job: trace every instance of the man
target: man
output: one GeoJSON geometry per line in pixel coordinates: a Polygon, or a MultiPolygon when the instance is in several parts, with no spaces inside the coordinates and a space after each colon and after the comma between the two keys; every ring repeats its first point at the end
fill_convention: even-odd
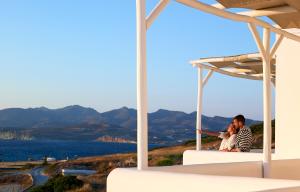
{"type": "Polygon", "coordinates": [[[242,115],[238,115],[233,119],[233,123],[236,128],[240,130],[239,131],[236,138],[236,148],[235,148],[230,151],[237,152],[250,152],[251,147],[252,143],[252,133],[249,127],[245,126],[245,117],[242,115]]]}

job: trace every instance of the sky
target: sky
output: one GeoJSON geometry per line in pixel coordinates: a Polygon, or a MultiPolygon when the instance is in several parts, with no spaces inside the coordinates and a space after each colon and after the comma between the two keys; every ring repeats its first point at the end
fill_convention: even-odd
{"type": "MultiPolygon", "coordinates": [[[[136,109],[136,43],[135,0],[127,0],[101,1],[95,0],[26,0],[7,0],[0,3],[0,108],[20,107],[24,108],[44,106],[50,108],[58,108],[70,105],[80,105],[94,108],[100,112],[106,111],[124,106],[136,109]]],[[[197,70],[190,65],[188,61],[203,57],[231,55],[256,52],[257,48],[245,23],[239,23],[227,20],[192,9],[172,1],[147,32],[147,53],[149,112],[153,112],[159,109],[177,110],[189,113],[196,110],[197,92],[197,70]]],[[[250,118],[262,120],[262,82],[233,78],[215,73],[209,81],[204,90],[203,113],[210,116],[216,115],[229,117],[241,113],[250,118]]],[[[147,14],[155,5],[158,0],[147,0],[147,14]]],[[[205,3],[215,3],[211,0],[206,0],[205,3]]]]}

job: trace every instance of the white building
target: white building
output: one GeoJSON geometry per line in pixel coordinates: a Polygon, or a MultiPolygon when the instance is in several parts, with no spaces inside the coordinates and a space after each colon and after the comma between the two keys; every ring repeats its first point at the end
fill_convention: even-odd
{"type": "Polygon", "coordinates": [[[208,5],[196,0],[161,0],[147,18],[145,12],[145,0],[136,0],[137,10],[137,87],[138,131],[138,168],[116,169],[109,175],[107,188],[108,192],[126,191],[131,192],[165,192],[169,191],[176,192],[189,191],[187,192],[212,191],[300,191],[300,155],[299,142],[300,128],[298,119],[300,115],[300,65],[300,0],[219,0],[216,4],[208,5]],[[168,4],[177,2],[195,9],[239,22],[249,23],[249,28],[257,45],[259,54],[254,54],[226,57],[206,58],[192,61],[193,66],[198,67],[198,102],[197,129],[201,129],[202,97],[205,85],[215,71],[230,76],[255,80],[263,80],[264,122],[264,141],[263,154],[255,153],[236,153],[205,151],[201,151],[201,137],[196,130],[197,150],[184,152],[183,165],[166,167],[148,167],[148,143],[147,96],[146,45],[146,31],[168,4]],[[271,151],[271,85],[276,86],[276,149],[273,155],[271,151]],[[272,19],[277,25],[273,25],[260,19],[261,16],[266,16],[272,19]],[[271,46],[270,39],[270,33],[274,33],[278,36],[276,42],[271,46]],[[249,10],[242,12],[230,12],[227,8],[244,8],[249,10]],[[257,27],[263,28],[263,38],[258,34],[257,27]],[[207,77],[202,77],[202,70],[209,70],[207,77]]]}

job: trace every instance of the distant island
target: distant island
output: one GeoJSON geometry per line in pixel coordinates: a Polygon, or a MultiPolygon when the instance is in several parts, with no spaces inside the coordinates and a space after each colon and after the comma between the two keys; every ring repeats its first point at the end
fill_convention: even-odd
{"type": "Polygon", "coordinates": [[[0,139],[5,140],[33,140],[34,138],[28,134],[18,133],[15,131],[1,131],[0,129],[0,139]]]}
{"type": "MultiPolygon", "coordinates": [[[[84,107],[77,105],[73,105],[57,109],[49,109],[45,107],[35,108],[11,108],[0,110],[0,139],[11,139],[30,140],[34,139],[41,140],[71,140],[92,141],[133,143],[136,142],[136,110],[130,108],[124,107],[101,113],[91,108],[84,107]]],[[[160,109],[155,112],[148,114],[149,124],[149,144],[170,145],[179,144],[195,138],[195,128],[196,112],[189,113],[160,109]]],[[[223,131],[231,121],[231,117],[222,117],[218,116],[210,117],[202,115],[203,129],[207,129],[215,131],[223,131]]],[[[259,123],[258,121],[247,119],[247,125],[259,123]]]]}
{"type": "Polygon", "coordinates": [[[103,136],[98,138],[97,137],[96,141],[105,142],[120,143],[129,143],[136,144],[136,141],[133,141],[122,138],[107,136],[103,136]]]}

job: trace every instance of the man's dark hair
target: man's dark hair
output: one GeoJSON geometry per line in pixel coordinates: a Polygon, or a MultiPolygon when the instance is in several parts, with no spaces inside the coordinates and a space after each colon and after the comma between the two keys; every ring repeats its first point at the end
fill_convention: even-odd
{"type": "Polygon", "coordinates": [[[244,126],[245,124],[245,117],[242,115],[238,115],[233,118],[236,119],[238,121],[243,123],[244,126]]]}

